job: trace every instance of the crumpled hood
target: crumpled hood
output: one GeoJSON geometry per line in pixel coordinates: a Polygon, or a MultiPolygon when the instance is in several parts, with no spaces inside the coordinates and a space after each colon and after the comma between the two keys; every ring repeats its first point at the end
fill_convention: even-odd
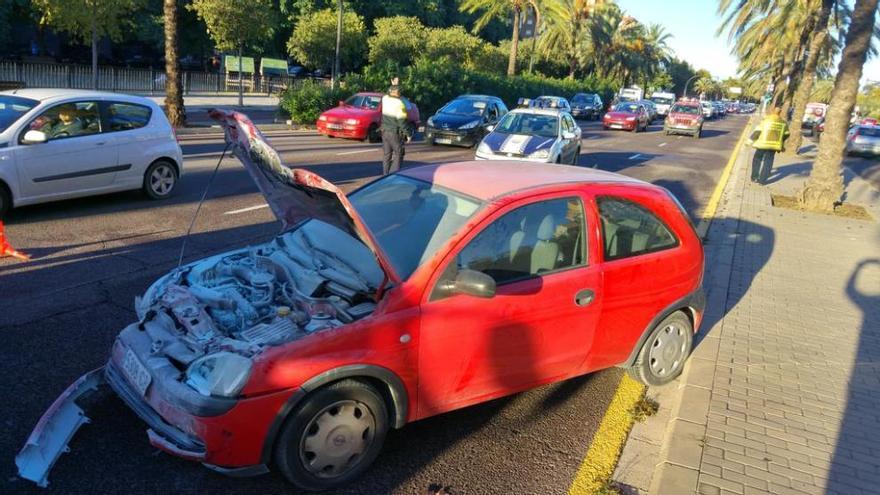
{"type": "Polygon", "coordinates": [[[508,134],[497,132],[493,132],[486,136],[483,142],[495,153],[509,153],[527,155],[542,149],[551,148],[557,139],[550,137],[535,136],[515,134],[508,134]]]}
{"type": "Polygon", "coordinates": [[[364,222],[341,190],[317,174],[304,169],[295,169],[285,166],[277,152],[267,142],[262,134],[246,115],[238,112],[215,109],[209,111],[209,115],[220,124],[224,131],[226,141],[234,155],[240,160],[264,196],[271,209],[282,225],[282,231],[287,231],[312,217],[334,226],[360,240],[373,252],[388,278],[394,282],[400,281],[389,261],[364,222]]]}

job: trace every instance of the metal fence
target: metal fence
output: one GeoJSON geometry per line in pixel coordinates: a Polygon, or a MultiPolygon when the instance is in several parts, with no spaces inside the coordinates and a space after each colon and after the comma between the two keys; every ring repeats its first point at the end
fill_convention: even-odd
{"type": "MultiPolygon", "coordinates": [[[[0,81],[20,84],[26,87],[81,89],[92,89],[92,67],[82,65],[9,62],[0,62],[0,81]]],[[[181,75],[184,94],[212,94],[238,91],[239,85],[243,86],[245,92],[251,94],[270,94],[282,92],[288,85],[295,83],[294,79],[287,76],[262,77],[258,74],[246,75],[240,80],[236,74],[182,71],[181,75]]],[[[163,70],[124,68],[98,66],[98,89],[107,91],[148,94],[159,94],[165,91],[166,76],[163,70]]]]}

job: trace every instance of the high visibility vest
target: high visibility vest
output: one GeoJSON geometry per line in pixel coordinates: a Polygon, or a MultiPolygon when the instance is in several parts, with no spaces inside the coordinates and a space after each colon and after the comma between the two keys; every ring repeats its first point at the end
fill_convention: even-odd
{"type": "Polygon", "coordinates": [[[407,113],[404,102],[399,98],[388,95],[384,95],[381,100],[382,109],[381,128],[385,131],[399,131],[404,129],[406,125],[407,113]]]}
{"type": "Polygon", "coordinates": [[[752,146],[757,149],[779,151],[783,151],[783,142],[788,133],[786,124],[784,121],[776,119],[764,119],[755,130],[753,134],[752,146]]]}

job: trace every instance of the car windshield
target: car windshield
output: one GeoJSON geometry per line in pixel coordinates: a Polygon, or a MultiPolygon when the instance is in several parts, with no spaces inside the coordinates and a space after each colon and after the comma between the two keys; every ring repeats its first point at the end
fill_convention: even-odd
{"type": "Polygon", "coordinates": [[[346,105],[360,108],[375,109],[379,107],[382,97],[370,95],[361,95],[357,94],[348,98],[345,102],[346,105]]]}
{"type": "Polygon", "coordinates": [[[673,99],[668,97],[653,96],[651,99],[654,103],[659,104],[669,105],[673,103],[673,99]]]}
{"type": "Polygon", "coordinates": [[[572,103],[587,103],[585,104],[593,103],[595,96],[590,94],[576,94],[572,99],[572,103]]]}
{"type": "Polygon", "coordinates": [[[481,207],[482,203],[475,199],[438,186],[401,175],[391,175],[368,185],[352,194],[349,199],[378,242],[379,246],[388,257],[398,275],[405,280],[423,263],[432,257],[481,207]]]}
{"type": "Polygon", "coordinates": [[[682,113],[687,114],[698,115],[701,113],[701,109],[698,107],[690,105],[674,105],[669,113],[682,113]]]}
{"type": "Polygon", "coordinates": [[[465,98],[453,100],[440,109],[440,113],[444,113],[458,115],[462,115],[478,117],[483,114],[487,105],[485,101],[465,98]]]}
{"type": "Polygon", "coordinates": [[[614,107],[614,111],[621,112],[638,113],[639,109],[639,105],[630,103],[620,103],[614,107]]]}
{"type": "Polygon", "coordinates": [[[558,133],[558,117],[554,115],[537,114],[518,112],[513,113],[508,113],[496,127],[494,131],[506,134],[518,134],[531,135],[545,137],[557,137],[558,133]]]}
{"type": "Polygon", "coordinates": [[[0,95],[0,132],[4,132],[8,127],[18,120],[21,116],[29,111],[39,104],[38,100],[34,100],[20,97],[7,95],[0,95]]]}

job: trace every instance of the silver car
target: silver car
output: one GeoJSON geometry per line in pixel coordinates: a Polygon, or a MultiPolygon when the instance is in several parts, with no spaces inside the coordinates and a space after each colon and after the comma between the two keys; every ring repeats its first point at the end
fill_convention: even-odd
{"type": "Polygon", "coordinates": [[[880,126],[866,125],[855,125],[848,132],[846,140],[846,153],[852,155],[867,155],[876,156],[880,155],[880,126]]]}
{"type": "Polygon", "coordinates": [[[173,130],[161,108],[151,100],[134,96],[102,92],[56,89],[24,89],[0,92],[0,215],[12,207],[141,188],[149,198],[162,199],[171,195],[183,170],[182,153],[173,130]]]}

